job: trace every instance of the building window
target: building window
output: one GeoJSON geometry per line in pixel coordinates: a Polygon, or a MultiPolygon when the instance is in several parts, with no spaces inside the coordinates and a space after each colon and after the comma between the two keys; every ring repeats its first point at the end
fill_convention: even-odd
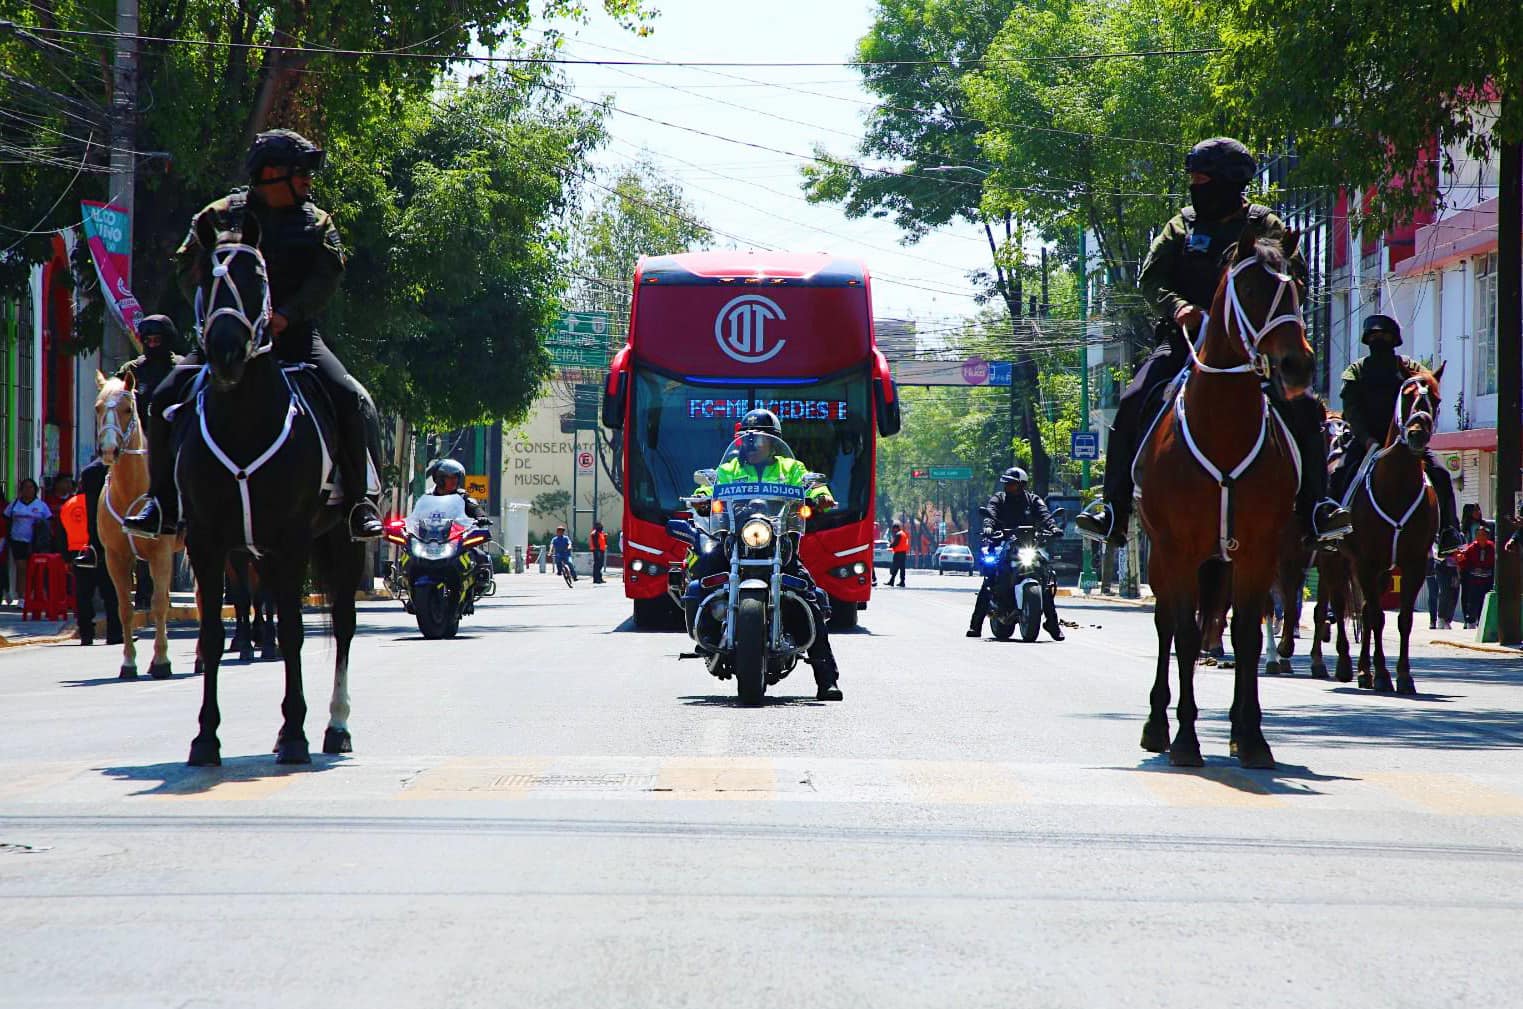
{"type": "Polygon", "coordinates": [[[1495,253],[1479,259],[1476,278],[1477,290],[1477,371],[1480,395],[1491,395],[1497,393],[1497,257],[1495,253]]]}

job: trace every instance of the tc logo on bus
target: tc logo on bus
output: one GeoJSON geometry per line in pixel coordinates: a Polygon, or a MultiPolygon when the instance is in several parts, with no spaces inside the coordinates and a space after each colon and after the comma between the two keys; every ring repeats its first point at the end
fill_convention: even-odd
{"type": "Polygon", "coordinates": [[[748,294],[734,298],[723,306],[717,315],[714,327],[715,338],[721,351],[734,360],[744,364],[759,364],[770,360],[780,352],[786,343],[785,339],[775,338],[769,348],[766,327],[769,321],[786,321],[786,315],[777,303],[763,296],[748,294]]]}

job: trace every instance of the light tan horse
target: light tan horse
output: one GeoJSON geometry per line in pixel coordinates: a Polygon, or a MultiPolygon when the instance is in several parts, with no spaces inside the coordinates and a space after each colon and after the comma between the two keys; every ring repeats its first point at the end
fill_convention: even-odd
{"type": "Polygon", "coordinates": [[[120,522],[137,507],[149,489],[146,439],[138,416],[135,378],[130,371],[125,379],[109,378],[97,371],[98,396],[95,404],[99,455],[110,470],[97,507],[97,524],[107,567],[117,595],[123,633],[123,660],[118,677],[124,680],[138,677],[134,636],[133,581],[138,559],[148,562],[154,586],[150,614],[155,630],[153,657],[147,673],[156,680],[172,676],[168,650],[167,623],[174,554],[184,549],[183,537],[161,537],[155,540],[128,537],[120,522]]]}

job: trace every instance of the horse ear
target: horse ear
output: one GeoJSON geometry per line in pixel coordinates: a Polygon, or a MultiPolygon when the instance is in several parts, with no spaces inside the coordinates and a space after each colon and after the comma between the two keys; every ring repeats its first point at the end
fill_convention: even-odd
{"type": "Polygon", "coordinates": [[[95,381],[97,390],[103,389],[106,383],[106,378],[98,368],[95,372],[95,381]]]}
{"type": "Polygon", "coordinates": [[[134,391],[136,387],[135,371],[129,369],[126,372],[124,380],[124,389],[129,392],[134,391]]]}
{"type": "Polygon", "coordinates": [[[1287,260],[1294,256],[1299,245],[1301,237],[1301,233],[1296,229],[1291,228],[1286,230],[1282,236],[1281,241],[1281,246],[1287,260]]]}
{"type": "Polygon", "coordinates": [[[1442,361],[1440,364],[1432,373],[1435,382],[1441,382],[1447,363],[1447,361],[1442,361]]]}
{"type": "Polygon", "coordinates": [[[1253,219],[1249,216],[1237,241],[1234,257],[1234,263],[1239,263],[1249,259],[1256,255],[1255,246],[1260,236],[1260,232],[1253,219]]]}
{"type": "Polygon", "coordinates": [[[259,247],[261,236],[259,218],[246,210],[241,219],[241,239],[248,246],[259,247]]]}
{"type": "Polygon", "coordinates": [[[218,234],[216,224],[211,213],[201,213],[195,220],[193,226],[194,232],[201,247],[202,252],[209,255],[216,246],[218,234]]]}

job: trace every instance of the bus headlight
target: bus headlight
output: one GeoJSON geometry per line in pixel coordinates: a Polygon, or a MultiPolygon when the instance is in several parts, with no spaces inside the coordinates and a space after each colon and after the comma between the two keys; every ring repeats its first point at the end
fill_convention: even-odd
{"type": "Polygon", "coordinates": [[[754,519],[744,525],[741,532],[741,537],[745,546],[752,549],[760,549],[768,547],[771,543],[773,538],[773,532],[770,523],[759,519],[754,519]]]}
{"type": "Polygon", "coordinates": [[[640,572],[644,567],[644,562],[639,559],[633,559],[630,565],[632,572],[640,572]]]}
{"type": "Polygon", "coordinates": [[[855,574],[860,575],[865,573],[867,568],[865,563],[860,561],[854,563],[851,567],[852,572],[855,574]]]}
{"type": "Polygon", "coordinates": [[[1018,563],[1023,567],[1031,567],[1036,563],[1037,557],[1037,552],[1036,548],[1027,546],[1019,549],[1017,555],[1018,563]]]}

